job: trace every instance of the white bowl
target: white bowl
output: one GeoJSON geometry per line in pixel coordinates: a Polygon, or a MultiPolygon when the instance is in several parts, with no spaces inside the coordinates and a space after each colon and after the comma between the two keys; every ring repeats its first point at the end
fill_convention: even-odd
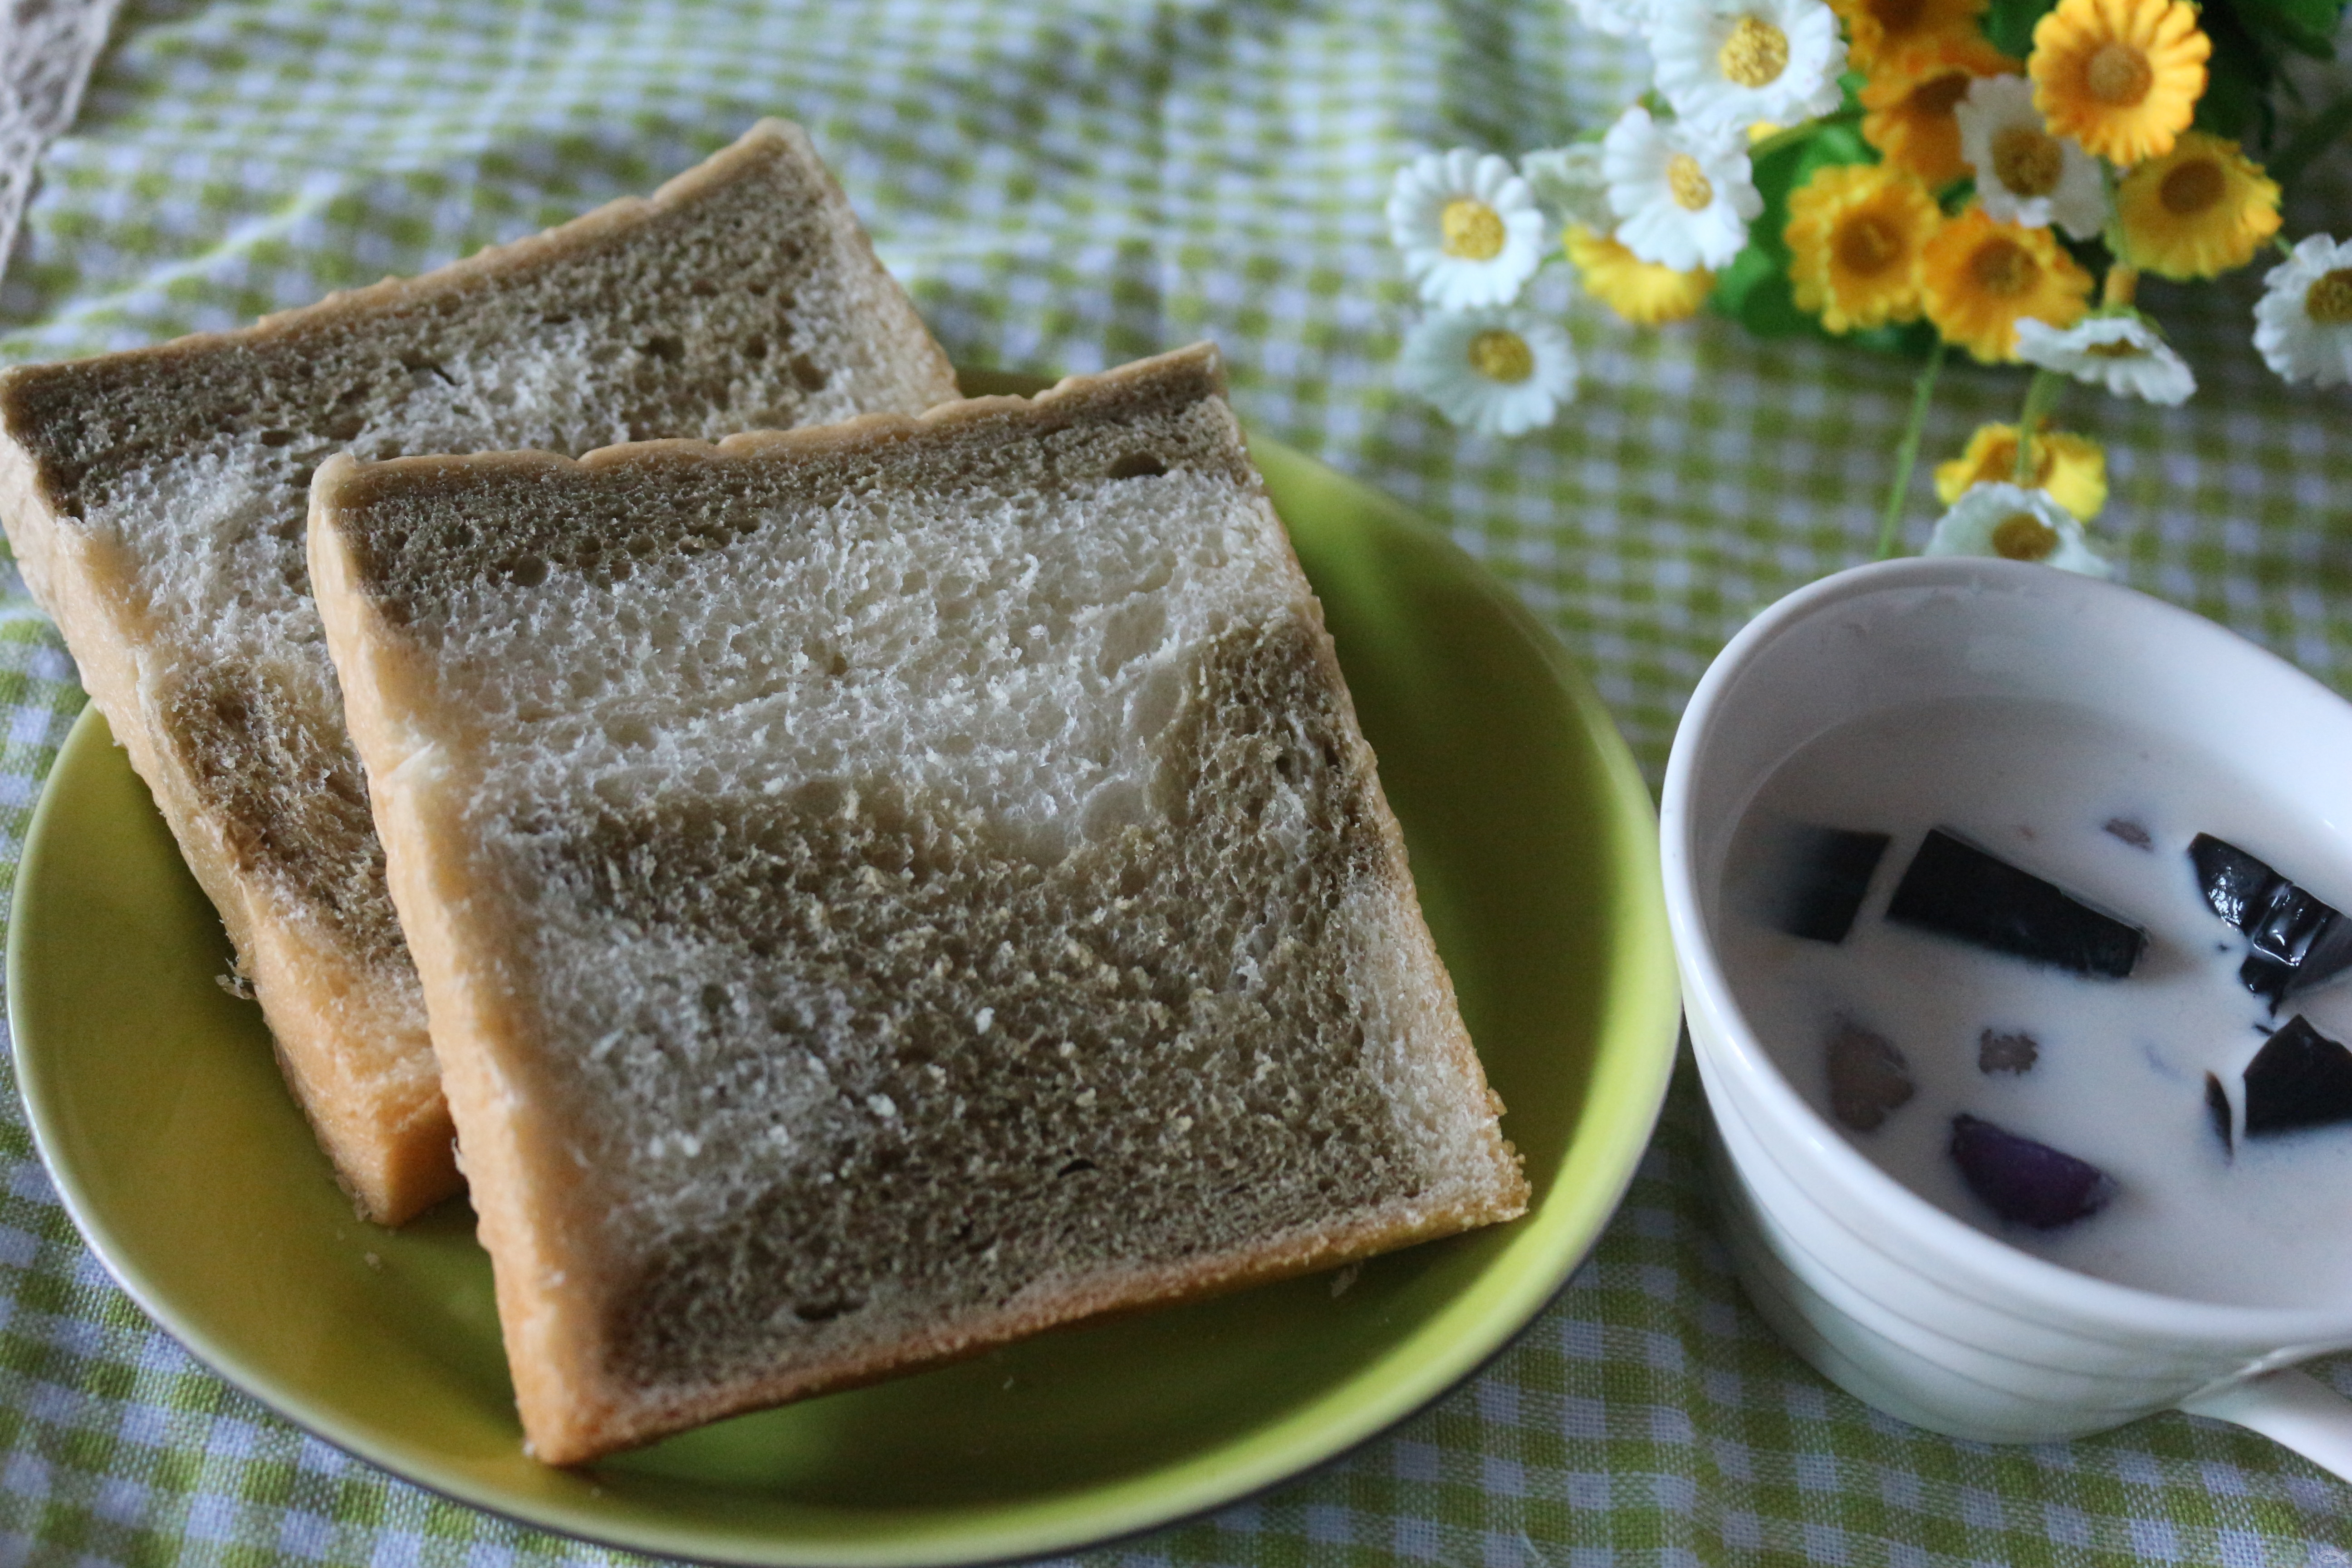
{"type": "Polygon", "coordinates": [[[1883,563],[1827,577],[1771,606],[1730,642],[1697,687],[1672,748],[1662,811],[1663,863],[1690,1033],[1716,1125],[1712,1154],[1727,1234],[1749,1297],[1782,1336],[1827,1376],[1867,1403],[1925,1427],[1968,1438],[2012,1443],[2071,1437],[2176,1406],[2251,1426],[2352,1479],[2352,1405],[2290,1365],[2352,1344],[2352,1300],[2317,1309],[2233,1306],[2174,1298],[2089,1277],[2012,1247],[1920,1198],[1864,1156],[1787,1080],[1737,1005],[1710,930],[1734,829],[1759,787],[1792,752],[1836,725],[1892,708],[1967,696],[2069,701],[2207,752],[2261,756],[2283,802],[2314,831],[2341,837],[2352,829],[2352,706],[2293,667],[2207,620],[2129,589],[2031,564],[1948,556],[1883,563]]]}

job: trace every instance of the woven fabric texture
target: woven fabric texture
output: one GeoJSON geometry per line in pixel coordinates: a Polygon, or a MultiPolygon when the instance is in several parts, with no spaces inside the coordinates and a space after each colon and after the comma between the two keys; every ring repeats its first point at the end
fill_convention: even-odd
{"type": "MultiPolygon", "coordinates": [[[[1868,552],[1912,367],[1824,342],[1756,341],[1714,318],[1660,331],[1628,328],[1547,270],[1532,297],[1567,321],[1584,367],[1582,396],[1552,430],[1510,444],[1466,437],[1394,389],[1393,355],[1415,312],[1381,216],[1391,170],[1413,153],[1466,145],[1516,154],[1605,122],[1643,84],[1642,62],[1578,26],[1559,0],[131,0],[70,131],[51,144],[0,290],[0,362],[60,357],[236,325],[341,287],[422,269],[657,184],[771,113],[804,123],[951,355],[964,363],[1081,372],[1205,337],[1224,348],[1246,418],[1420,509],[1517,589],[1591,672],[1654,782],[1685,699],[1710,657],[1754,609],[1868,552]]],[[[2257,1436],[2176,1415],[2071,1444],[2005,1449],[1947,1441],[1874,1415],[1784,1352],[1744,1303],[1709,1227],[1696,1084],[1685,1071],[1633,1190],[1594,1258],[1529,1335],[1467,1387],[1382,1441],[1262,1499],[1102,1553],[1121,1563],[1433,1563],[1466,1568],[1670,1563],[2352,1563],[2352,1489],[2257,1436]]],[[[151,1326],[82,1248],[35,1159],[12,1084],[0,1093],[0,1562],[502,1563],[614,1559],[419,1492],[307,1437],[217,1381],[151,1326]]],[[[2106,442],[2113,499],[2093,531],[2128,581],[2237,628],[2346,690],[2352,678],[2352,395],[2284,387],[2248,344],[2259,268],[2214,288],[2145,289],[2205,388],[2174,411],[2072,391],[2057,418],[2106,442]]],[[[30,805],[81,697],[59,642],[11,579],[0,612],[0,880],[11,878],[30,805]]],[[[1965,366],[1947,373],[1924,450],[1948,458],[1980,421],[2013,418],[2023,378],[1965,366]]],[[[2352,161],[2339,147],[2294,193],[2288,234],[2347,226],[2352,161]]],[[[1906,536],[1916,548],[1937,510],[1923,462],[1906,536]]]]}

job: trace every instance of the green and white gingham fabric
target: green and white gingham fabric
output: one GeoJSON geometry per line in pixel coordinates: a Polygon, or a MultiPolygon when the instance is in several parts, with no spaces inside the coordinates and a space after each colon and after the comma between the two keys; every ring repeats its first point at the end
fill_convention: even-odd
{"type": "MultiPolygon", "coordinates": [[[[132,0],[70,131],[49,148],[0,293],[0,361],[65,356],[231,325],[388,272],[411,273],[653,185],[772,112],[806,124],[951,355],[965,363],[1079,372],[1207,336],[1223,345],[1247,418],[1420,508],[1515,587],[1590,670],[1654,780],[1683,701],[1711,655],[1756,607],[1865,554],[1909,384],[1909,366],[1820,343],[1758,342],[1715,319],[1654,332],[1625,327],[1547,271],[1534,298],[1564,311],[1585,369],[1582,398],[1554,430],[1509,445],[1463,436],[1394,389],[1391,362],[1414,310],[1382,229],[1390,174],[1409,154],[1465,144],[1514,154],[1603,122],[1641,86],[1640,63],[1575,26],[1560,0],[132,0]]],[[[1594,1259],[1519,1346],[1439,1407],[1350,1458],[1262,1499],[1101,1554],[1120,1563],[1439,1563],[1465,1568],[1701,1563],[2352,1563],[2352,1489],[2254,1436],[2175,1415],[2073,1444],[1999,1449],[1927,1436],[1863,1408],[1783,1351],[1742,1300],[1711,1231],[1698,1160],[1703,1111],[1685,1071],[1655,1145],[1594,1259]]],[[[615,1559],[427,1496],[308,1438],[212,1377],[144,1321],[81,1247],[37,1163],[11,1088],[0,1092],[0,1563],[569,1563],[615,1559]]],[[[2114,499],[2095,531],[2131,583],[2210,615],[2352,690],[2352,393],[2297,393],[2274,382],[2249,348],[2253,277],[2198,291],[2147,288],[2205,387],[2179,411],[2071,393],[2059,418],[2107,442],[2114,499]]],[[[79,693],[56,637],[11,584],[0,616],[0,884],[79,693]]],[[[1947,374],[1927,453],[1948,458],[1978,421],[2013,417],[2022,378],[1964,369],[1947,374]]],[[[2352,231],[2352,160],[2339,148],[2297,193],[2288,232],[2352,231]]],[[[1922,467],[1907,536],[1916,547],[1936,510],[1922,467]]]]}

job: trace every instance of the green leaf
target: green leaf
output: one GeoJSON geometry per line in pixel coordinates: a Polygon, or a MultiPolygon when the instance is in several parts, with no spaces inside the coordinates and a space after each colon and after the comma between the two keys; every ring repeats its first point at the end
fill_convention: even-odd
{"type": "Polygon", "coordinates": [[[2217,13],[2230,14],[2249,35],[2315,58],[2333,58],[2335,35],[2341,22],[2344,6],[2336,0],[2210,0],[2200,16],[2210,34],[2217,13]]]}
{"type": "Polygon", "coordinates": [[[1993,0],[1983,19],[1983,33],[2004,54],[2021,58],[2031,52],[2033,28],[2041,17],[2054,8],[2055,0],[1993,0]]]}
{"type": "Polygon", "coordinates": [[[2201,130],[2233,140],[2268,142],[2273,125],[2270,94],[2275,77],[2273,51],[2244,28],[2242,16],[2225,4],[2214,4],[2202,14],[2201,20],[2213,47],[2208,64],[2208,84],[2196,108],[2196,124],[2201,130]]]}

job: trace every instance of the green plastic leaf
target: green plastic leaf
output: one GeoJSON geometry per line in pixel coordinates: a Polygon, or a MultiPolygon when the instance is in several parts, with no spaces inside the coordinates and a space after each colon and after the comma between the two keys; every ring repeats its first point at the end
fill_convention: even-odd
{"type": "Polygon", "coordinates": [[[2021,59],[2031,52],[2033,28],[2042,17],[2054,8],[2055,0],[1993,0],[1983,18],[1983,32],[1995,47],[2009,55],[2021,59]]]}
{"type": "Polygon", "coordinates": [[[2201,21],[2214,47],[2208,62],[2208,87],[2197,104],[2195,122],[2200,129],[2227,138],[2267,143],[2273,125],[2270,94],[2275,77],[2274,50],[2247,30],[2241,12],[2218,3],[2202,13],[2201,21]]]}
{"type": "Polygon", "coordinates": [[[2335,35],[2341,23],[2344,6],[2336,0],[2210,0],[2200,16],[2210,35],[2218,13],[2230,15],[2246,33],[2264,41],[2319,58],[2333,58],[2335,35]]]}

